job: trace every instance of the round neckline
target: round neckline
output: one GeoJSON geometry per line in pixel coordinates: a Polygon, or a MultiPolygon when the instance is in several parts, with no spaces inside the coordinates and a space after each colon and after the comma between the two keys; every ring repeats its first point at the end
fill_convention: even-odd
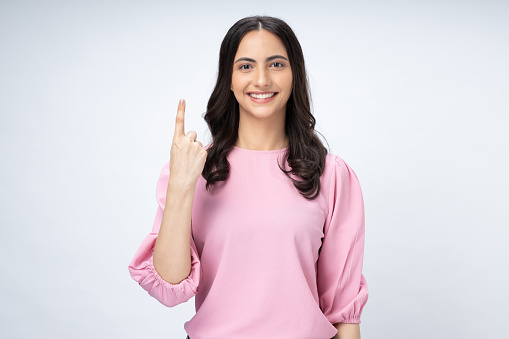
{"type": "Polygon", "coordinates": [[[254,150],[244,149],[233,145],[233,149],[235,149],[244,152],[248,152],[252,153],[263,154],[268,153],[266,154],[277,153],[282,152],[287,150],[288,148],[289,147],[282,148],[284,149],[272,150],[254,150]]]}

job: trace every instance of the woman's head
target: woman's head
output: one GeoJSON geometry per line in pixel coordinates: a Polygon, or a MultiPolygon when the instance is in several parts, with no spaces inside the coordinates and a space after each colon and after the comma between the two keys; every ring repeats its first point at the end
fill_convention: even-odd
{"type": "MultiPolygon", "coordinates": [[[[277,37],[278,41],[284,46],[284,52],[291,70],[291,89],[279,94],[286,94],[278,98],[277,106],[281,107],[285,103],[287,116],[295,112],[296,107],[300,107],[306,111],[310,111],[310,103],[307,79],[303,54],[299,41],[291,28],[281,19],[268,16],[249,16],[238,21],[227,31],[220,48],[217,81],[208,103],[205,119],[209,125],[213,139],[227,132],[238,132],[239,112],[239,103],[249,104],[246,96],[248,91],[266,91],[258,87],[251,86],[247,88],[233,87],[234,81],[244,77],[234,77],[234,70],[236,58],[241,42],[248,34],[248,38],[256,36],[262,31],[267,36],[277,37]],[[216,125],[212,127],[208,121],[214,122],[218,117],[222,126],[216,125]],[[210,112],[217,110],[221,112],[221,117],[211,116],[210,112]],[[239,92],[244,90],[244,96],[239,92]]],[[[228,135],[232,145],[236,141],[237,135],[228,135]]],[[[261,63],[266,60],[255,60],[261,63]]],[[[285,61],[281,59],[275,61],[285,61]]]]}
{"type": "Polygon", "coordinates": [[[292,72],[287,51],[280,38],[268,30],[261,29],[250,31],[244,35],[238,47],[234,60],[232,74],[231,89],[239,105],[239,115],[241,120],[250,115],[254,118],[265,119],[274,126],[284,126],[287,102],[292,91],[292,72]]]}
{"type": "Polygon", "coordinates": [[[282,169],[306,198],[314,199],[318,194],[320,187],[320,176],[324,169],[327,150],[318,137],[314,129],[316,123],[310,107],[310,95],[303,53],[299,41],[291,28],[281,19],[268,16],[249,16],[238,21],[227,31],[220,48],[217,81],[209,99],[204,119],[207,123],[212,136],[212,145],[207,149],[208,155],[202,175],[207,181],[207,188],[216,182],[226,180],[229,172],[229,165],[226,156],[237,141],[239,128],[239,102],[244,113],[265,117],[269,114],[285,115],[284,127],[288,140],[288,149],[285,153],[285,159],[292,169],[288,170],[282,169]],[[271,105],[259,105],[248,96],[250,92],[279,92],[272,100],[271,105]],[[265,65],[264,72],[250,72],[234,68],[249,63],[256,66],[265,65]],[[295,180],[288,175],[290,172],[305,180],[295,180]],[[265,58],[279,55],[285,57],[269,61],[265,58]],[[266,46],[268,51],[259,51],[255,46],[266,46]],[[242,60],[236,63],[237,59],[244,57],[254,59],[250,61],[242,60]],[[279,63],[286,62],[286,68],[279,69],[279,63]],[[242,55],[244,50],[257,55],[242,55]]]}

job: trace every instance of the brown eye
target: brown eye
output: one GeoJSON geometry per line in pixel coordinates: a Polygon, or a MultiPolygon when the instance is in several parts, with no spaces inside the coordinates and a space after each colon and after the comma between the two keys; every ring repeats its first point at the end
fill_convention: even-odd
{"type": "Polygon", "coordinates": [[[281,66],[277,66],[277,68],[285,66],[283,64],[278,62],[273,62],[275,63],[271,64],[271,66],[277,64],[281,66]]]}
{"type": "Polygon", "coordinates": [[[242,65],[238,68],[241,69],[248,69],[246,68],[242,68],[245,66],[251,67],[249,66],[251,65],[245,64],[243,65],[242,65]]]}

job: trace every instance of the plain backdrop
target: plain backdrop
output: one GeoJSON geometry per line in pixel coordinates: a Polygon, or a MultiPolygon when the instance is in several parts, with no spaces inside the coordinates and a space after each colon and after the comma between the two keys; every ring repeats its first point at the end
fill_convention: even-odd
{"type": "Polygon", "coordinates": [[[203,115],[216,78],[219,46],[228,29],[239,19],[256,14],[277,16],[292,26],[303,48],[310,82],[316,127],[330,147],[330,152],[342,157],[355,171],[362,185],[366,215],[366,234],[363,272],[369,286],[369,298],[361,317],[361,338],[507,338],[505,320],[509,313],[508,240],[508,149],[509,3],[505,1],[278,1],[60,1],[1,1],[0,6],[0,149],[1,153],[0,338],[185,338],[184,323],[194,315],[194,298],[171,309],[151,298],[130,276],[127,267],[141,241],[151,229],[157,207],[155,196],[156,181],[163,165],[168,159],[179,98],[187,99],[185,131],[195,130],[204,145],[211,141],[203,115]]]}

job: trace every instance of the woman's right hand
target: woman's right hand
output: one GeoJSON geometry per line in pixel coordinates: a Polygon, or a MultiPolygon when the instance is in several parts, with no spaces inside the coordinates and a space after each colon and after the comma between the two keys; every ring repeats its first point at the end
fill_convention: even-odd
{"type": "Polygon", "coordinates": [[[170,172],[169,185],[173,184],[178,187],[187,186],[192,185],[193,189],[203,170],[207,156],[207,152],[203,147],[202,143],[196,140],[198,134],[194,131],[190,131],[185,135],[184,125],[185,101],[183,98],[179,103],[176,117],[175,130],[170,151],[170,172]]]}

